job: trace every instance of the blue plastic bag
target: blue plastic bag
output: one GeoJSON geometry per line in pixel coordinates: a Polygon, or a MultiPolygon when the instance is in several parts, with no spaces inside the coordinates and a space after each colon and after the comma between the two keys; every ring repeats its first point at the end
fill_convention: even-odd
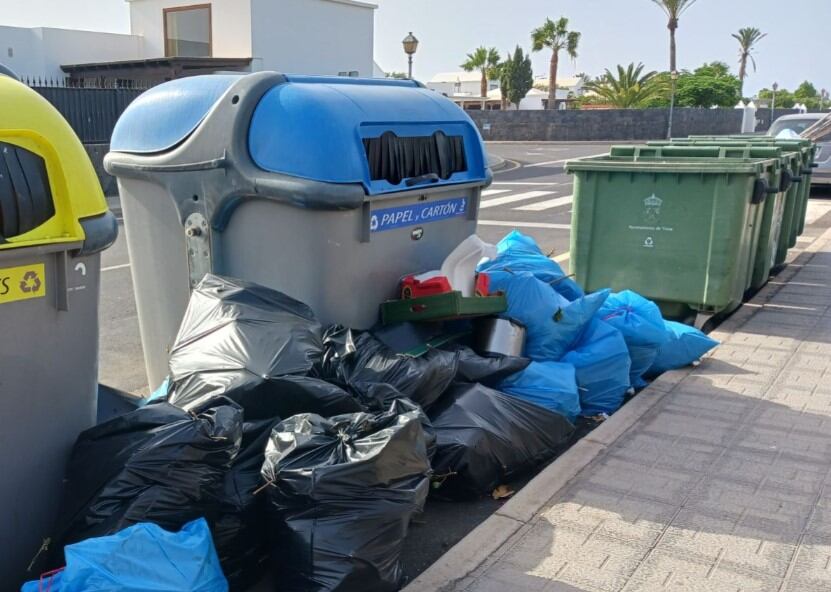
{"type": "Polygon", "coordinates": [[[540,406],[563,415],[573,423],[581,411],[574,365],[557,362],[531,362],[529,366],[525,369],[508,377],[501,382],[497,390],[540,406]]]}
{"type": "MultiPolygon", "coordinates": [[[[221,570],[208,525],[203,517],[187,524],[179,532],[170,532],[152,523],[139,523],[112,535],[90,539],[64,547],[66,567],[51,583],[50,592],[148,592],[227,592],[228,584],[221,570]]],[[[41,582],[32,581],[23,585],[21,592],[38,592],[41,582]]],[[[49,582],[43,579],[44,590],[49,582]]]]}
{"type": "Polygon", "coordinates": [[[661,345],[669,341],[670,335],[665,325],[659,308],[655,303],[632,291],[627,290],[609,295],[596,316],[620,331],[626,343],[631,358],[630,383],[637,388],[647,385],[642,377],[654,363],[661,345]]]}
{"type": "Polygon", "coordinates": [[[706,353],[720,343],[694,327],[672,321],[664,321],[669,334],[669,340],[660,347],[656,358],[647,374],[651,376],[656,376],[666,371],[684,367],[697,361],[706,353]]]}
{"type": "Polygon", "coordinates": [[[506,272],[491,273],[491,289],[505,292],[508,300],[508,309],[505,315],[526,325],[525,356],[535,361],[558,361],[578,341],[583,330],[609,294],[608,290],[597,292],[571,302],[556,292],[529,272],[512,273],[506,272]]]}
{"type": "Polygon", "coordinates": [[[567,276],[559,265],[543,253],[532,237],[523,234],[514,229],[497,244],[497,257],[482,263],[478,266],[477,271],[490,273],[499,271],[522,272],[530,272],[538,279],[548,284],[561,295],[569,300],[575,300],[583,296],[584,292],[576,282],[567,276]]]}
{"type": "Polygon", "coordinates": [[[629,375],[631,364],[627,346],[621,333],[609,324],[595,318],[590,323],[574,350],[567,353],[561,361],[575,365],[578,386],[580,390],[580,403],[583,415],[590,416],[602,413],[611,414],[621,406],[626,392],[630,387],[629,375]]]}

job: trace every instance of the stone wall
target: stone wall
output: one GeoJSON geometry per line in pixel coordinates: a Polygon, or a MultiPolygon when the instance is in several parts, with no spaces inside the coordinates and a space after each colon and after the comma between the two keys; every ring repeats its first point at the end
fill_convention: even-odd
{"type": "MultiPolygon", "coordinates": [[[[666,137],[669,114],[669,109],[618,109],[614,110],[518,111],[468,111],[485,140],[498,141],[627,141],[661,139],[666,137]]],[[[737,109],[709,109],[681,108],[674,111],[672,137],[685,137],[692,134],[733,134],[741,131],[742,111],[737,109]]]]}

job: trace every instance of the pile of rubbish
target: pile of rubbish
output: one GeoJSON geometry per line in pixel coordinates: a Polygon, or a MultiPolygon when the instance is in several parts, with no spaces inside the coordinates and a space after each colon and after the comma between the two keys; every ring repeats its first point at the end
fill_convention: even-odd
{"type": "Polygon", "coordinates": [[[402,353],[386,327],[362,332],[339,326],[322,327],[309,307],[277,291],[237,279],[207,275],[195,289],[170,354],[169,378],[144,406],[81,433],[69,461],[59,523],[31,570],[42,577],[25,585],[23,591],[142,590],[210,592],[248,590],[268,573],[280,591],[395,591],[403,584],[401,552],[412,518],[422,512],[429,494],[457,500],[486,495],[553,458],[569,444],[581,417],[603,418],[617,411],[626,397],[661,372],[694,363],[717,343],[694,328],[664,320],[655,304],[631,291],[586,293],[528,237],[514,231],[494,247],[474,247],[474,257],[456,255],[446,274],[404,278],[405,297],[463,286],[464,298],[497,293],[507,301],[499,317],[446,319],[444,336],[416,353],[402,353]],[[518,336],[503,353],[477,346],[476,333],[484,326],[512,330],[518,336]]]}

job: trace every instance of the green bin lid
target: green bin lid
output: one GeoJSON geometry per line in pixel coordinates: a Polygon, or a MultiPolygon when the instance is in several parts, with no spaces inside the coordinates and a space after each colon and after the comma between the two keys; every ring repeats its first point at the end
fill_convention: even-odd
{"type": "Polygon", "coordinates": [[[740,173],[760,175],[773,168],[777,170],[780,165],[781,150],[776,147],[755,147],[741,146],[731,147],[711,146],[672,146],[621,145],[612,147],[608,155],[573,160],[566,163],[565,168],[566,172],[584,171],[612,171],[719,174],[724,173],[740,173]]]}

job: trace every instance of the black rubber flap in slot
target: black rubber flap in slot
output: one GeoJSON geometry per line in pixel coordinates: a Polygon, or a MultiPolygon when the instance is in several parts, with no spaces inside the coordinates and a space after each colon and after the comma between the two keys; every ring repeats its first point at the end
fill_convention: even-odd
{"type": "Polygon", "coordinates": [[[6,143],[0,142],[0,229],[4,238],[9,238],[23,234],[39,226],[54,216],[55,212],[45,161],[39,156],[23,148],[6,143]]]}
{"type": "Polygon", "coordinates": [[[449,136],[440,131],[428,136],[401,137],[392,132],[386,132],[377,138],[365,138],[363,142],[370,172],[370,177],[372,181],[385,180],[394,185],[398,185],[406,179],[436,174],[440,179],[446,180],[454,173],[467,170],[463,136],[449,136]]]}

